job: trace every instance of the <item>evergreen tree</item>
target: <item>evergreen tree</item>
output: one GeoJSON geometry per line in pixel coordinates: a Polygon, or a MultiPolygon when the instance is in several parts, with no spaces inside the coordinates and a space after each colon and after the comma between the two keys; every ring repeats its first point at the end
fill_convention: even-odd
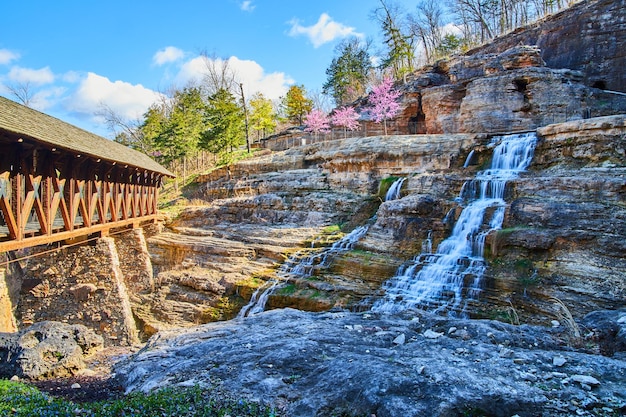
{"type": "Polygon", "coordinates": [[[391,0],[380,0],[381,6],[374,11],[374,16],[381,26],[384,38],[384,41],[387,46],[387,56],[383,59],[382,68],[387,68],[391,70],[392,76],[396,79],[401,79],[407,74],[413,72],[415,65],[415,54],[414,47],[415,39],[410,33],[407,26],[403,20],[403,16],[398,5],[391,0]]]}
{"type": "Polygon", "coordinates": [[[144,116],[144,122],[141,128],[145,138],[152,141],[159,160],[169,166],[174,162],[183,160],[198,149],[198,143],[201,132],[205,130],[204,119],[205,106],[199,88],[187,88],[176,92],[170,102],[170,107],[163,105],[153,105],[144,116]]]}
{"type": "Polygon", "coordinates": [[[208,103],[205,122],[208,127],[200,136],[200,147],[213,153],[218,154],[222,154],[236,147],[245,143],[244,126],[244,116],[242,108],[239,106],[234,96],[228,91],[224,89],[220,89],[208,99],[208,103]]]}
{"type": "Polygon", "coordinates": [[[140,127],[143,136],[147,142],[149,142],[154,150],[151,156],[153,156],[162,163],[168,165],[174,159],[173,156],[174,152],[169,151],[165,138],[161,138],[166,128],[167,120],[163,106],[153,104],[144,115],[144,119],[143,123],[140,127]]]}
{"type": "Polygon", "coordinates": [[[339,44],[336,49],[337,56],[333,59],[330,65],[326,70],[327,80],[323,87],[322,93],[332,95],[337,106],[341,106],[352,102],[365,94],[368,78],[372,67],[369,54],[366,46],[362,45],[358,38],[355,37],[344,41],[339,44]]]}

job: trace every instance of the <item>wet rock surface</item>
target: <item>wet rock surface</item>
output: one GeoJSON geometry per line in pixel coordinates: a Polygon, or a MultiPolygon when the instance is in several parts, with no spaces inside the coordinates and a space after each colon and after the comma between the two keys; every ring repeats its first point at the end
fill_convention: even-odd
{"type": "MultiPolygon", "coordinates": [[[[601,356],[594,352],[593,329],[584,341],[585,349],[573,347],[577,342],[565,326],[552,327],[514,326],[494,321],[445,318],[417,311],[407,312],[401,316],[379,316],[374,314],[341,312],[312,313],[280,308],[243,319],[209,324],[189,329],[163,332],[151,339],[144,349],[115,367],[116,376],[127,392],[152,390],[172,385],[205,384],[239,396],[272,404],[281,415],[298,416],[353,415],[399,416],[404,415],[455,416],[467,415],[520,416],[616,415],[626,411],[626,356],[623,350],[615,351],[612,357],[601,356]]],[[[611,314],[600,313],[601,320],[624,331],[626,311],[622,310],[611,314]]]]}

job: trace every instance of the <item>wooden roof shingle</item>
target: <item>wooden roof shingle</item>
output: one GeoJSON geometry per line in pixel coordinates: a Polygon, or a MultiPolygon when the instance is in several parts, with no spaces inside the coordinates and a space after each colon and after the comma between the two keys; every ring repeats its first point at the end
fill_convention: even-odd
{"type": "Polygon", "coordinates": [[[17,135],[30,138],[35,141],[68,151],[146,170],[174,178],[174,174],[143,153],[136,151],[116,142],[107,139],[20,104],[1,96],[0,97],[0,132],[7,131],[17,135]]]}

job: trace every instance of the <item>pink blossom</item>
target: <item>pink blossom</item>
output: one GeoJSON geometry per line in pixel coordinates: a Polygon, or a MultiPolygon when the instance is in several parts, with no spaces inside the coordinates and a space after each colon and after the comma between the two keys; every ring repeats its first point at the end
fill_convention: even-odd
{"type": "Polygon", "coordinates": [[[360,116],[353,107],[342,107],[344,108],[337,109],[332,116],[331,120],[334,125],[341,126],[350,131],[359,130],[360,126],[358,120],[360,116]]]}
{"type": "Polygon", "coordinates": [[[330,128],[328,115],[321,110],[317,109],[312,109],[305,117],[304,121],[306,125],[305,131],[309,132],[318,133],[329,132],[330,128]]]}
{"type": "Polygon", "coordinates": [[[369,97],[369,101],[371,104],[370,113],[376,123],[384,122],[385,130],[385,135],[387,134],[386,129],[386,120],[393,118],[400,112],[400,106],[397,100],[402,93],[393,89],[393,80],[390,78],[385,78],[382,83],[372,89],[369,97]]]}

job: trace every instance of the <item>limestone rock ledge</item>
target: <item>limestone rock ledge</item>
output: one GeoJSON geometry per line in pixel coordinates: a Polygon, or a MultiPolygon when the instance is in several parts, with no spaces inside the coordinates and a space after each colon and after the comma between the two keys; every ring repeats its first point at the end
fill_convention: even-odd
{"type": "MultiPolygon", "coordinates": [[[[311,313],[288,309],[268,311],[242,320],[213,323],[188,329],[163,332],[150,340],[146,347],[123,363],[116,364],[115,373],[127,392],[156,390],[168,386],[198,385],[242,398],[271,404],[281,416],[373,415],[384,417],[424,415],[437,417],[472,414],[502,416],[569,416],[587,412],[613,412],[617,414],[626,411],[626,398],[623,391],[626,366],[624,351],[611,358],[567,346],[569,336],[566,329],[510,325],[494,321],[449,319],[419,312],[393,317],[351,313],[311,313]]],[[[594,324],[604,320],[625,331],[626,310],[594,319],[594,324]]]]}

